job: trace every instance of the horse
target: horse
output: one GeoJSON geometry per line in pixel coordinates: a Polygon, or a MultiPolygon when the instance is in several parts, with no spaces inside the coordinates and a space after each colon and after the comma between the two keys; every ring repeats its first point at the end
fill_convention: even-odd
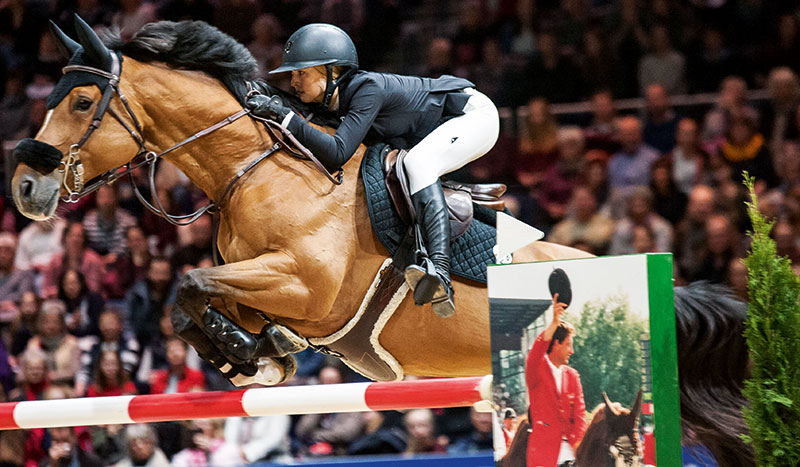
{"type": "Polygon", "coordinates": [[[636,429],[642,401],[642,391],[639,390],[630,410],[624,409],[609,400],[605,392],[603,393],[604,403],[599,404],[592,413],[591,421],[576,451],[575,467],[587,466],[610,467],[624,467],[640,465],[637,449],[638,444],[638,436],[636,429]]]}
{"type": "MultiPolygon", "coordinates": [[[[343,168],[340,186],[330,183],[330,174],[317,171],[306,161],[294,157],[261,122],[245,117],[241,96],[231,90],[246,90],[258,67],[250,52],[232,38],[203,22],[159,22],[146,25],[125,44],[110,32],[103,40],[76,16],[77,42],[56,29],[59,44],[72,57],[68,71],[55,87],[66,95],[49,113],[34,139],[16,147],[21,156],[12,181],[12,195],[20,212],[31,219],[43,221],[54,214],[60,196],[74,199],[82,193],[83,181],[100,177],[100,183],[116,178],[117,170],[143,157],[145,161],[164,158],[185,173],[217,206],[218,225],[217,246],[225,265],[191,270],[181,278],[172,321],[185,328],[182,336],[224,372],[247,359],[237,355],[239,341],[224,340],[234,334],[257,340],[276,328],[307,338],[323,338],[339,331],[353,318],[381,266],[390,256],[372,230],[358,170],[366,149],[363,145],[343,168]],[[94,74],[106,87],[102,94],[98,86],[69,83],[76,73],[94,74]],[[208,323],[208,310],[222,312],[208,323]],[[111,117],[99,124],[106,106],[111,117]],[[268,157],[259,158],[266,149],[277,147],[268,157]],[[208,329],[223,330],[209,337],[208,329]],[[251,164],[244,176],[236,175],[251,164]]],[[[485,284],[455,277],[456,314],[448,319],[436,317],[429,305],[416,306],[407,295],[380,334],[380,344],[398,361],[405,375],[448,377],[488,374],[491,370],[488,301],[485,284]]],[[[574,248],[537,241],[515,253],[514,261],[524,262],[591,256],[574,248]]],[[[281,382],[292,374],[291,362],[271,356],[268,362],[278,374],[270,382],[281,382]]],[[[149,202],[161,207],[157,197],[149,202]]]]}

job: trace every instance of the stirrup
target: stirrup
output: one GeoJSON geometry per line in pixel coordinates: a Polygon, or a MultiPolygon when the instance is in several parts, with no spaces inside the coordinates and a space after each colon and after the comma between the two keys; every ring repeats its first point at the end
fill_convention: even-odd
{"type": "Polygon", "coordinates": [[[418,307],[426,303],[431,303],[434,312],[440,317],[445,318],[452,316],[454,313],[453,290],[451,285],[436,272],[432,262],[427,257],[422,261],[426,268],[416,265],[410,265],[405,270],[405,280],[413,292],[415,303],[418,307]]]}

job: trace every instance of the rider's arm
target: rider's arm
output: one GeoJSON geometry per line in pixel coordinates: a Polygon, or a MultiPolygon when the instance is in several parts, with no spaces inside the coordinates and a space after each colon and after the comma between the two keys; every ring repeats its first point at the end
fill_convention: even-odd
{"type": "Polygon", "coordinates": [[[297,115],[291,115],[288,119],[287,127],[329,170],[336,170],[349,160],[363,140],[375,120],[383,101],[380,87],[372,81],[366,81],[355,92],[349,104],[349,109],[335,134],[331,135],[315,129],[297,115]]]}

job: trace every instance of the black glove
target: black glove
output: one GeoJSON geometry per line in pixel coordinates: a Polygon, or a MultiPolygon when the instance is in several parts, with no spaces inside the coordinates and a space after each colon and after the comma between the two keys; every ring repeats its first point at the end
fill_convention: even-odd
{"type": "Polygon", "coordinates": [[[254,115],[264,118],[268,118],[281,123],[291,110],[291,109],[284,105],[282,99],[278,96],[267,96],[260,94],[255,94],[249,98],[248,98],[245,105],[250,109],[254,115]]]}

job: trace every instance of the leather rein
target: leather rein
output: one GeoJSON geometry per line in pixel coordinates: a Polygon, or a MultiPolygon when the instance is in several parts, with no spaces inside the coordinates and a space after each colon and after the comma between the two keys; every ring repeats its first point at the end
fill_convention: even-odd
{"type": "MultiPolygon", "coordinates": [[[[161,152],[157,153],[146,148],[142,128],[127,100],[119,88],[121,70],[120,61],[115,53],[111,53],[111,72],[83,65],[68,65],[61,70],[63,74],[74,71],[91,73],[109,79],[89,127],[79,141],[70,147],[68,156],[60,162],[58,170],[62,175],[62,186],[68,195],[61,197],[66,202],[73,203],[102,187],[128,174],[137,199],[153,213],[165,219],[172,224],[180,226],[190,224],[206,213],[214,214],[221,210],[229,193],[241,177],[271,155],[282,149],[295,158],[311,161],[334,185],[341,185],[344,171],[340,169],[335,175],[331,175],[321,162],[287,130],[274,121],[253,115],[249,109],[245,108],[202,130],[161,152]],[[211,201],[190,214],[182,215],[174,215],[166,212],[156,190],[155,175],[157,162],[161,157],[234,122],[246,115],[263,123],[275,144],[238,171],[226,187],[217,203],[211,201]],[[98,176],[92,184],[85,186],[83,181],[84,169],[80,157],[80,149],[100,125],[103,118],[108,111],[125,129],[139,146],[137,153],[130,161],[123,165],[105,172],[98,176]],[[140,191],[132,172],[143,166],[149,166],[148,186],[154,205],[149,202],[140,191]],[[114,93],[118,95],[133,124],[133,129],[109,106],[114,93]],[[72,174],[72,184],[67,181],[72,174]]],[[[248,82],[248,97],[259,92],[248,82]]]]}

